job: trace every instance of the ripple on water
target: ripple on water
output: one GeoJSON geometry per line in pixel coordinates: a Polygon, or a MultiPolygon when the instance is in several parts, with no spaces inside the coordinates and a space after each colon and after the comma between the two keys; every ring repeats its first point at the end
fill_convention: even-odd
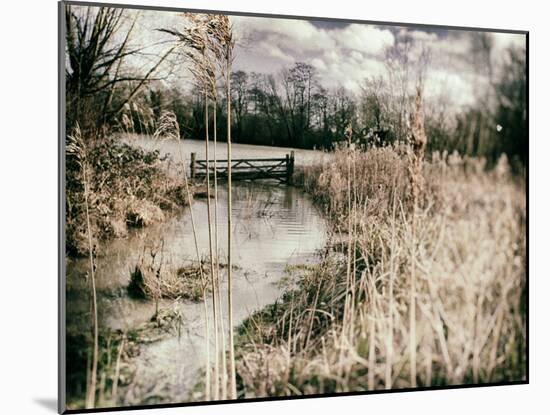
{"type": "MultiPolygon", "coordinates": [[[[323,246],[326,238],[326,226],[323,218],[306,195],[294,187],[237,183],[233,192],[233,263],[239,267],[234,271],[233,287],[234,321],[236,325],[256,310],[275,301],[283,292],[277,283],[284,275],[287,265],[315,262],[317,250],[323,246]]],[[[111,241],[105,249],[106,255],[98,259],[97,282],[101,326],[116,329],[129,329],[151,318],[155,310],[154,302],[133,300],[126,293],[130,275],[146,243],[164,238],[166,263],[175,266],[195,257],[189,210],[162,223],[134,232],[127,239],[111,241]]],[[[176,303],[183,317],[182,334],[145,346],[137,361],[139,390],[145,391],[160,387],[168,402],[188,401],[191,387],[197,382],[197,373],[205,359],[203,305],[180,301],[176,303]]],[[[82,293],[86,289],[85,276],[87,260],[69,261],[67,268],[67,324],[75,330],[89,330],[86,311],[89,306],[82,293]]],[[[197,200],[193,206],[201,254],[208,254],[208,231],[205,200],[197,200]]],[[[220,257],[225,258],[227,242],[227,191],[221,186],[219,193],[218,216],[220,257]]],[[[222,307],[226,307],[226,284],[224,271],[222,277],[222,307]]],[[[128,404],[136,404],[148,394],[144,391],[142,396],[127,396],[128,404]]],[[[174,301],[162,301],[160,307],[174,307],[174,301]]]]}

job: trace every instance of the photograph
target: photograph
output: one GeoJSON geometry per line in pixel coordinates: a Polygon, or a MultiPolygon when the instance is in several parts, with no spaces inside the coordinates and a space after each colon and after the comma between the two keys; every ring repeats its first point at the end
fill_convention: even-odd
{"type": "Polygon", "coordinates": [[[63,1],[59,5],[59,260],[59,406],[61,413],[237,402],[519,384],[528,384],[528,174],[529,164],[528,31],[140,6],[63,1]]]}

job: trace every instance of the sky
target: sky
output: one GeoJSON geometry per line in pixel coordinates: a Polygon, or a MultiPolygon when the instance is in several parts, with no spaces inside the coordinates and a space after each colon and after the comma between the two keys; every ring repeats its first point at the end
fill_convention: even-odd
{"type": "MultiPolygon", "coordinates": [[[[475,68],[472,56],[472,38],[476,32],[453,30],[436,30],[339,22],[314,21],[286,19],[269,19],[253,17],[231,17],[235,31],[239,40],[236,53],[235,68],[251,71],[275,73],[297,61],[303,61],[314,66],[323,85],[329,88],[342,86],[356,94],[365,78],[387,76],[387,50],[406,39],[411,41],[409,60],[411,68],[418,64],[422,50],[428,51],[429,58],[425,78],[426,94],[434,96],[443,93],[449,94],[458,105],[466,105],[474,103],[479,85],[488,82],[485,68],[475,68]]],[[[525,48],[525,36],[516,34],[490,33],[493,45],[491,56],[496,76],[506,53],[506,49],[511,46],[525,48]]]]}
{"type": "MultiPolygon", "coordinates": [[[[418,66],[423,50],[429,57],[423,77],[425,96],[436,99],[443,96],[456,107],[474,104],[489,79],[487,65],[480,65],[472,51],[476,32],[440,29],[352,23],[344,22],[239,16],[230,16],[236,42],[233,69],[278,75],[282,69],[291,67],[295,62],[304,62],[314,66],[320,83],[326,88],[344,87],[353,94],[358,94],[365,78],[388,76],[387,57],[388,49],[401,44],[407,38],[410,42],[407,67],[412,74],[418,66]]],[[[167,47],[168,36],[154,29],[161,28],[179,28],[184,18],[177,13],[164,11],[145,11],[127,10],[127,25],[138,12],[138,19],[132,42],[137,46],[155,45],[145,51],[158,53],[167,47]]],[[[506,58],[506,49],[512,46],[525,49],[525,34],[490,33],[489,37],[492,44],[490,59],[494,77],[500,76],[502,63],[506,58]]],[[[191,81],[187,71],[176,71],[177,75],[169,82],[179,84],[187,90],[191,81]]],[[[147,67],[155,57],[150,55],[140,55],[130,64],[135,67],[147,67]]]]}

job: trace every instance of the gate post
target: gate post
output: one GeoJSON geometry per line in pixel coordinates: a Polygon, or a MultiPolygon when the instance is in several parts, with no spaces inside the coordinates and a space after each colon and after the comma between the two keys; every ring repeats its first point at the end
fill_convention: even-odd
{"type": "Polygon", "coordinates": [[[294,168],[294,160],[295,158],[294,151],[291,151],[290,156],[286,153],[286,170],[287,182],[288,184],[292,184],[292,179],[294,168]]]}
{"type": "Polygon", "coordinates": [[[191,174],[191,179],[195,179],[196,171],[195,172],[196,166],[196,153],[192,152],[191,154],[190,171],[191,169],[190,176],[191,174]]]}

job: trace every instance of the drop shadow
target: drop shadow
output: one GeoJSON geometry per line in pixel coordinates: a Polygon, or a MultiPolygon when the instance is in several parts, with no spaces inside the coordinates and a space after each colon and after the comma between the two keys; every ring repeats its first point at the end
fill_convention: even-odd
{"type": "Polygon", "coordinates": [[[54,413],[57,413],[58,408],[57,407],[57,399],[49,398],[35,398],[34,401],[39,405],[54,413]]]}

